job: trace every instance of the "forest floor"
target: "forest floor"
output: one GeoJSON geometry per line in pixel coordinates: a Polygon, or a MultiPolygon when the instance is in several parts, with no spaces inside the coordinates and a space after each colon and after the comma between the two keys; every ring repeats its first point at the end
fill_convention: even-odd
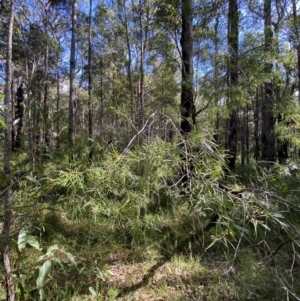
{"type": "MultiPolygon", "coordinates": [[[[16,288],[17,300],[39,300],[36,284],[37,273],[31,273],[42,265],[38,261],[39,256],[44,253],[46,249],[57,244],[65,246],[58,250],[55,256],[60,265],[56,265],[45,285],[45,300],[85,301],[90,300],[111,301],[115,300],[134,301],[159,301],[184,300],[188,301],[267,300],[271,301],[300,300],[284,289],[290,287],[292,292],[299,291],[300,270],[288,244],[281,249],[279,254],[274,258],[268,254],[259,253],[249,248],[240,252],[236,258],[231,254],[224,254],[222,248],[205,251],[198,244],[181,253],[175,253],[169,257],[164,257],[155,245],[142,245],[135,247],[125,246],[112,239],[100,242],[92,240],[88,243],[81,243],[87,235],[79,230],[86,224],[72,222],[73,227],[62,214],[60,221],[56,215],[50,219],[54,231],[46,237],[47,242],[41,251],[27,247],[22,257],[16,252],[12,250],[12,259],[13,267],[18,260],[18,267],[14,271],[16,283],[23,282],[20,273],[24,273],[23,289],[27,292],[21,296],[21,287],[19,283],[16,288]],[[65,250],[73,254],[78,266],[76,272],[71,266],[69,261],[61,255],[65,250]],[[86,273],[78,271],[84,268],[86,273]]],[[[5,300],[4,280],[1,276],[0,289],[0,300],[5,300]]],[[[103,233],[109,233],[109,229],[102,229],[103,233]]],[[[104,224],[99,223],[99,229],[104,224]]]]}
{"type": "MultiPolygon", "coordinates": [[[[140,155],[148,162],[150,156],[143,150],[137,156],[120,162],[117,154],[107,161],[107,166],[86,168],[86,164],[71,165],[67,162],[63,168],[60,161],[56,164],[51,163],[37,175],[25,177],[15,184],[13,223],[11,231],[11,263],[17,301],[86,301],[90,300],[107,301],[239,301],[248,300],[287,301],[300,300],[299,182],[300,172],[293,173],[286,168],[256,170],[247,176],[249,180],[239,183],[225,183],[233,189],[223,190],[213,176],[208,177],[205,170],[194,183],[193,188],[184,195],[166,185],[169,173],[173,170],[172,160],[167,159],[150,166],[146,177],[144,168],[140,177],[135,176],[140,170],[140,155]],[[247,192],[238,196],[234,193],[241,189],[247,192]],[[160,184],[158,174],[166,174],[160,184]],[[166,163],[165,170],[160,169],[166,163]]],[[[0,266],[0,301],[6,301],[4,271],[0,266]]],[[[161,154],[161,145],[154,149],[161,154]]],[[[168,159],[169,153],[168,148],[165,153],[168,159]]]]}

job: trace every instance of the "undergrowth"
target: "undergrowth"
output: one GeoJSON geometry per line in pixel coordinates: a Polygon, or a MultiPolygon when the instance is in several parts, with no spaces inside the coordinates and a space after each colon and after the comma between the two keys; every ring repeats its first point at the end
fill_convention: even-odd
{"type": "MultiPolygon", "coordinates": [[[[252,165],[247,174],[242,170],[232,177],[224,174],[225,159],[221,151],[204,135],[197,134],[192,140],[168,143],[157,139],[120,152],[112,147],[96,154],[92,163],[82,157],[72,161],[67,157],[63,159],[55,154],[42,162],[32,165],[30,156],[18,155],[14,163],[14,222],[11,242],[14,279],[17,290],[17,300],[117,300],[300,300],[299,267],[299,166],[296,161],[293,165],[265,167],[258,164],[252,165]]],[[[5,298],[3,288],[1,298],[5,298]]]]}

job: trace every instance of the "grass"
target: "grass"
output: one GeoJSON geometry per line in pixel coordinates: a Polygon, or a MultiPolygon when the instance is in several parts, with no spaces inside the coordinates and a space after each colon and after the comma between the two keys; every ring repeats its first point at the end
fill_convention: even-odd
{"type": "MultiPolygon", "coordinates": [[[[292,247],[287,244],[274,259],[263,254],[258,254],[256,250],[249,248],[242,251],[233,259],[223,247],[213,248],[206,252],[201,251],[198,255],[192,252],[174,253],[171,257],[167,258],[162,255],[161,248],[154,243],[160,241],[155,237],[148,237],[147,244],[127,245],[118,241],[119,236],[112,231],[113,226],[105,221],[100,220],[92,225],[85,219],[74,221],[69,220],[65,214],[49,212],[43,209],[45,225],[51,225],[51,231],[45,230],[42,234],[43,248],[56,244],[61,245],[63,249],[73,254],[78,265],[75,270],[61,257],[63,268],[59,265],[55,266],[45,287],[46,293],[46,300],[147,300],[203,300],[207,301],[228,300],[285,300],[286,294],[279,285],[280,281],[287,282],[293,278],[293,291],[297,291],[300,287],[296,274],[298,270],[297,266],[292,267],[289,253],[292,247]],[[96,236],[106,238],[96,240],[96,236]],[[103,275],[98,274],[97,269],[101,271],[103,275]],[[293,277],[286,270],[292,271],[293,277]]],[[[16,252],[12,252],[13,260],[17,266],[13,272],[23,269],[27,271],[25,284],[26,292],[21,299],[20,288],[17,288],[17,300],[37,300],[38,294],[35,288],[35,273],[29,272],[30,268],[38,267],[37,258],[42,252],[26,247],[26,252],[19,258],[16,252]]],[[[0,295],[3,301],[5,293],[2,286],[0,290],[0,295]]],[[[165,221],[166,225],[172,221],[165,221]]]]}
{"type": "MultiPolygon", "coordinates": [[[[51,260],[51,270],[44,284],[45,301],[60,300],[72,301],[99,300],[107,301],[120,300],[195,300],[199,301],[256,300],[299,300],[300,292],[299,265],[299,200],[295,190],[299,183],[297,174],[289,175],[282,172],[278,175],[278,170],[251,169],[248,179],[229,183],[234,189],[247,188],[243,197],[236,197],[218,188],[218,182],[208,166],[196,166],[192,190],[183,192],[175,185],[169,185],[174,179],[171,170],[173,162],[167,145],[163,155],[158,149],[148,146],[119,160],[119,155],[111,154],[97,165],[89,166],[79,163],[69,164],[60,162],[47,164],[41,176],[32,175],[36,179],[24,178],[14,192],[15,209],[11,253],[17,301],[39,300],[39,292],[36,282],[40,269],[47,260],[51,260]],[[39,241],[40,251],[28,245],[22,253],[18,251],[17,235],[23,227],[28,227],[31,235],[39,241]],[[53,245],[57,248],[52,255],[39,260],[53,245]],[[160,162],[148,163],[149,152],[153,161],[158,155],[160,162]],[[76,264],[71,261],[69,254],[73,254],[76,264]],[[146,212],[141,216],[141,206],[146,212]],[[215,223],[211,223],[212,217],[216,217],[215,223]]],[[[0,300],[5,300],[4,277],[2,272],[0,282],[0,300]]],[[[179,167],[175,166],[174,175],[178,174],[179,167]]]]}

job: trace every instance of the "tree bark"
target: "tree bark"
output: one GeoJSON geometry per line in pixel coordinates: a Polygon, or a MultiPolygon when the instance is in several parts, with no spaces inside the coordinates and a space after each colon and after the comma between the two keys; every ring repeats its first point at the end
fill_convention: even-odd
{"type": "MultiPolygon", "coordinates": [[[[273,115],[274,100],[273,83],[271,78],[272,68],[272,64],[267,62],[265,65],[265,76],[267,77],[264,84],[264,99],[262,105],[262,121],[261,144],[261,160],[269,162],[275,162],[276,158],[275,140],[274,131],[275,119],[273,115]]],[[[264,0],[264,20],[265,42],[265,49],[266,57],[270,56],[272,48],[273,36],[272,32],[271,13],[271,0],[264,0]]]]}
{"type": "Polygon", "coordinates": [[[129,23],[128,16],[126,10],[126,0],[123,0],[122,5],[120,4],[119,10],[121,7],[124,11],[124,20],[120,17],[123,24],[125,30],[126,40],[126,45],[128,54],[128,58],[126,64],[129,91],[130,95],[131,109],[132,120],[135,120],[134,111],[134,97],[132,71],[132,51],[130,41],[129,30],[128,25],[129,27],[129,23]]]}
{"type": "Polygon", "coordinates": [[[249,152],[250,154],[250,149],[249,132],[249,107],[247,103],[246,110],[246,134],[245,132],[246,138],[245,137],[246,141],[246,162],[249,166],[250,161],[249,152]]]}
{"type": "Polygon", "coordinates": [[[45,26],[46,44],[44,60],[45,68],[45,77],[44,92],[44,96],[43,121],[43,127],[44,141],[46,146],[49,146],[50,142],[49,129],[48,118],[49,120],[49,97],[48,92],[49,88],[48,79],[48,72],[49,66],[48,67],[49,54],[49,50],[48,35],[49,27],[48,22],[49,24],[49,19],[48,12],[51,4],[51,0],[49,0],[45,8],[45,26]]]}
{"type": "Polygon", "coordinates": [[[298,79],[298,92],[299,90],[298,96],[298,100],[300,104],[300,45],[299,36],[299,32],[297,24],[297,11],[296,0],[292,0],[293,18],[293,29],[295,37],[295,41],[297,53],[297,65],[298,71],[297,75],[298,79]]]}
{"type": "Polygon", "coordinates": [[[22,82],[17,90],[16,97],[16,101],[14,102],[15,110],[14,119],[12,125],[12,130],[13,136],[12,134],[13,139],[12,144],[12,150],[15,151],[21,147],[22,141],[23,120],[24,110],[24,95],[23,84],[22,82]]]}
{"type": "Polygon", "coordinates": [[[258,161],[260,157],[260,152],[259,133],[259,114],[260,110],[259,105],[259,90],[257,89],[256,93],[256,97],[253,110],[254,114],[254,139],[255,143],[254,152],[254,157],[256,161],[258,161]]]}
{"type": "MultiPolygon", "coordinates": [[[[219,145],[219,136],[220,118],[219,107],[218,109],[219,103],[219,96],[217,96],[215,102],[217,109],[215,124],[215,130],[214,139],[217,145],[218,143],[219,145]]],[[[220,73],[219,66],[217,60],[217,58],[215,58],[214,63],[214,77],[217,82],[218,77],[219,79],[220,73]]],[[[217,57],[219,54],[219,42],[217,38],[215,39],[214,40],[214,46],[215,56],[217,57]]],[[[217,14],[216,19],[216,21],[214,25],[214,29],[217,34],[219,27],[219,14],[217,14]]]]}
{"type": "MultiPolygon", "coordinates": [[[[56,106],[56,110],[57,116],[58,116],[60,108],[60,90],[59,73],[59,58],[57,58],[57,62],[56,79],[56,87],[57,93],[56,106]]],[[[60,123],[59,118],[57,118],[56,125],[56,148],[59,149],[60,145],[60,123]]]]}
{"type": "Polygon", "coordinates": [[[182,54],[182,73],[181,96],[181,132],[184,134],[191,132],[193,127],[196,122],[195,118],[196,118],[195,114],[193,86],[193,31],[192,4],[192,0],[182,0],[182,30],[180,44],[181,42],[182,54]]]}
{"type": "Polygon", "coordinates": [[[74,0],[73,2],[72,9],[72,31],[71,42],[70,63],[70,83],[69,104],[69,146],[72,147],[74,146],[75,134],[74,128],[75,124],[75,96],[75,70],[76,64],[75,60],[76,48],[77,26],[76,22],[77,20],[77,15],[76,17],[78,0],[74,0]]]}
{"type": "MultiPolygon", "coordinates": [[[[284,139],[280,140],[278,140],[277,145],[278,145],[277,150],[278,158],[278,162],[281,164],[285,164],[288,158],[288,140],[284,139]]],[[[284,122],[286,123],[282,114],[278,114],[278,123],[284,122]]],[[[285,125],[288,126],[288,124],[285,125]]]]}
{"type": "Polygon", "coordinates": [[[2,232],[3,236],[3,242],[2,259],[5,272],[6,300],[9,301],[15,301],[15,295],[10,262],[9,253],[9,247],[10,231],[12,219],[12,201],[11,178],[11,169],[10,165],[11,153],[11,120],[10,116],[11,100],[12,96],[11,91],[11,85],[13,73],[12,66],[12,37],[13,31],[14,9],[14,4],[13,0],[10,0],[10,14],[8,28],[7,48],[6,63],[6,77],[5,100],[4,102],[5,106],[4,112],[5,116],[5,122],[7,126],[5,130],[4,157],[4,173],[6,178],[6,182],[7,188],[5,194],[5,202],[4,223],[2,232]]]}
{"type": "Polygon", "coordinates": [[[228,44],[229,60],[228,64],[229,74],[229,107],[231,111],[229,119],[227,121],[227,127],[225,144],[225,148],[228,152],[228,157],[227,164],[230,171],[235,169],[237,150],[237,122],[238,120],[237,105],[235,102],[234,88],[238,83],[238,69],[239,33],[239,20],[238,5],[237,0],[229,0],[228,15],[228,44]]]}
{"type": "Polygon", "coordinates": [[[89,32],[88,53],[88,134],[90,151],[89,152],[89,160],[92,160],[93,154],[92,142],[93,134],[93,118],[92,109],[93,111],[92,104],[92,77],[91,72],[92,52],[92,0],[90,0],[89,15],[89,32]]]}

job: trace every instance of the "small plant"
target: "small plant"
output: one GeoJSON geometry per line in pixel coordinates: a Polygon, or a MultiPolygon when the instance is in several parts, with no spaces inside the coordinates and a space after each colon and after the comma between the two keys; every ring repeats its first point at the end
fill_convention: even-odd
{"type": "Polygon", "coordinates": [[[64,267],[66,264],[71,265],[76,267],[78,265],[77,264],[72,254],[61,249],[56,245],[53,245],[48,248],[46,253],[38,258],[38,263],[42,263],[42,265],[38,267],[38,277],[36,281],[37,288],[39,292],[39,299],[40,301],[44,300],[45,294],[45,293],[44,289],[45,285],[49,279],[49,275],[53,264],[58,264],[60,268],[64,271],[65,271],[65,267],[64,267]],[[61,257],[62,257],[62,255],[66,257],[69,261],[63,261],[61,257]]]}

